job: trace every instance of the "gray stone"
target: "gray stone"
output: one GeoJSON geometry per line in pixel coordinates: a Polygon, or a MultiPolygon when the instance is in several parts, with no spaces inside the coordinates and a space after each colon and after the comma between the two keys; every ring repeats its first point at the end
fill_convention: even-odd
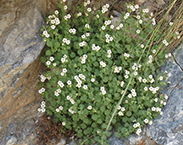
{"type": "Polygon", "coordinates": [[[176,61],[181,69],[183,70],[183,58],[182,60],[183,56],[183,43],[179,48],[175,50],[174,55],[176,61]]]}
{"type": "MultiPolygon", "coordinates": [[[[177,63],[178,62],[174,62],[170,67],[171,62],[170,61],[166,61],[165,67],[161,67],[164,69],[171,67],[170,68],[168,72],[172,75],[167,79],[172,83],[170,84],[164,88],[163,93],[163,94],[167,94],[169,97],[167,104],[163,109],[163,115],[154,121],[154,123],[150,126],[148,126],[147,131],[147,135],[158,143],[164,145],[176,145],[182,144],[183,140],[183,72],[177,63]]],[[[180,65],[182,65],[183,64],[182,59],[182,55],[181,54],[177,55],[176,59],[179,60],[180,65]]],[[[179,48],[179,49],[183,49],[183,45],[179,48]]]]}
{"type": "Polygon", "coordinates": [[[61,138],[60,142],[56,145],[65,145],[66,143],[65,139],[63,138],[61,138]]]}
{"type": "Polygon", "coordinates": [[[115,134],[113,134],[108,140],[110,144],[111,145],[125,145],[121,139],[120,141],[120,139],[115,137],[115,134]]]}
{"type": "Polygon", "coordinates": [[[8,141],[7,141],[6,145],[13,145],[17,143],[17,138],[13,136],[12,135],[8,141]]]}

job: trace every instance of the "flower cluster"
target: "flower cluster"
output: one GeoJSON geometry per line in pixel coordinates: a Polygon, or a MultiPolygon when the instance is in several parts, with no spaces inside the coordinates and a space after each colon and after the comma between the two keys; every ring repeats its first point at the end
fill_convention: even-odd
{"type": "Polygon", "coordinates": [[[102,7],[102,11],[101,11],[103,14],[107,12],[109,7],[109,4],[107,4],[102,7]]]}
{"type": "Polygon", "coordinates": [[[95,44],[92,44],[92,50],[99,51],[100,50],[100,46],[96,46],[95,44]]]}
{"type": "Polygon", "coordinates": [[[123,69],[122,68],[120,65],[119,67],[115,66],[114,69],[114,73],[121,73],[119,72],[123,69]]]}
{"type": "Polygon", "coordinates": [[[100,64],[102,67],[106,67],[106,63],[102,61],[101,60],[100,64]]]}
{"type": "Polygon", "coordinates": [[[64,107],[60,106],[54,110],[57,112],[59,112],[63,110],[63,108],[64,107]]]}
{"type": "Polygon", "coordinates": [[[74,34],[76,34],[76,29],[74,27],[73,29],[69,29],[69,33],[74,34]]]}
{"type": "Polygon", "coordinates": [[[46,104],[45,106],[45,101],[42,101],[41,104],[41,108],[38,108],[38,112],[41,112],[43,113],[47,110],[45,108],[46,104]]]}
{"type": "Polygon", "coordinates": [[[104,87],[101,87],[100,90],[101,90],[103,95],[105,95],[107,93],[104,87]]]}
{"type": "Polygon", "coordinates": [[[113,41],[113,37],[112,37],[108,34],[105,35],[106,39],[106,42],[109,43],[111,41],[113,41]]]}
{"type": "Polygon", "coordinates": [[[81,62],[82,64],[86,63],[87,55],[85,53],[82,58],[81,56],[81,62]]]}
{"type": "Polygon", "coordinates": [[[63,38],[62,42],[63,40],[63,44],[64,43],[68,45],[70,44],[70,40],[66,39],[68,38],[63,38]]]}
{"type": "MultiPolygon", "coordinates": [[[[66,0],[62,0],[59,6],[63,10],[56,10],[53,15],[50,15],[47,21],[48,26],[43,29],[43,36],[48,47],[46,47],[46,56],[42,57],[42,62],[50,69],[45,74],[40,75],[41,85],[38,91],[43,97],[48,107],[45,110],[45,104],[41,104],[40,112],[46,112],[50,116],[54,115],[55,122],[62,122],[63,128],[63,132],[68,129],[74,129],[78,137],[85,139],[93,133],[95,140],[97,135],[103,135],[107,125],[113,113],[113,107],[117,112],[112,122],[112,126],[118,126],[120,135],[125,138],[133,132],[139,135],[142,131],[141,128],[146,124],[151,125],[153,118],[157,118],[159,114],[163,115],[162,108],[167,102],[168,96],[158,95],[163,86],[166,82],[168,73],[158,74],[155,69],[162,65],[166,58],[170,57],[165,48],[161,54],[158,47],[168,47],[168,42],[162,38],[157,42],[163,42],[165,45],[161,43],[155,43],[157,46],[152,45],[150,50],[146,35],[152,35],[148,33],[153,30],[153,28],[156,23],[152,13],[147,9],[141,10],[138,5],[127,5],[128,11],[122,14],[121,22],[115,24],[113,20],[113,16],[109,18],[104,15],[109,9],[109,4],[102,6],[102,9],[89,7],[90,0],[85,0],[83,4],[76,6],[76,13],[71,16],[70,11],[70,7],[65,5],[66,0]],[[117,108],[116,104],[124,94],[124,99],[117,108]],[[124,124],[120,128],[119,124],[124,124]],[[68,20],[72,17],[72,21],[68,20]]],[[[154,38],[160,38],[159,33],[155,34],[154,38]]],[[[89,138],[85,144],[92,144],[89,138]]],[[[181,34],[175,33],[176,37],[181,34]]]]}
{"type": "Polygon", "coordinates": [[[107,57],[110,58],[112,53],[112,51],[111,50],[107,50],[107,57]]]}

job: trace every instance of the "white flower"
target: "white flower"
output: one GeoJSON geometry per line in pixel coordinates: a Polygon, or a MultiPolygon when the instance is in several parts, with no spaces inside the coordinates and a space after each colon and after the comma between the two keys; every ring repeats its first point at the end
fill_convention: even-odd
{"type": "Polygon", "coordinates": [[[101,29],[104,30],[105,30],[105,26],[102,26],[101,29]]]}
{"type": "Polygon", "coordinates": [[[66,124],[66,122],[62,122],[62,125],[65,126],[66,124]]]}
{"type": "Polygon", "coordinates": [[[85,40],[86,36],[84,34],[81,36],[83,40],[84,38],[85,40]]]}
{"type": "Polygon", "coordinates": [[[119,111],[118,114],[119,116],[123,116],[124,115],[122,111],[119,111]]]}
{"type": "Polygon", "coordinates": [[[155,48],[154,50],[152,50],[153,53],[157,53],[156,52],[155,48]]]}
{"type": "Polygon", "coordinates": [[[70,40],[67,40],[66,43],[68,46],[70,44],[70,40]]]}
{"type": "Polygon", "coordinates": [[[68,7],[65,5],[64,8],[66,11],[68,7]]]}
{"type": "Polygon", "coordinates": [[[142,24],[142,20],[139,20],[139,23],[142,24]]]}
{"type": "Polygon", "coordinates": [[[130,94],[129,93],[128,98],[132,98],[132,94],[130,94]]]}
{"type": "Polygon", "coordinates": [[[86,36],[89,37],[90,35],[90,33],[86,33],[86,36]]]}
{"type": "Polygon", "coordinates": [[[167,101],[168,97],[166,94],[164,97],[167,101]]]}
{"type": "Polygon", "coordinates": [[[75,101],[72,99],[70,99],[71,104],[75,104],[75,101]]]}
{"type": "Polygon", "coordinates": [[[69,14],[68,13],[67,18],[71,18],[71,15],[69,14]]]}
{"type": "Polygon", "coordinates": [[[122,81],[120,85],[122,88],[124,85],[124,81],[122,81]]]}
{"type": "Polygon", "coordinates": [[[47,35],[48,34],[47,31],[43,31],[43,35],[47,35]]]}
{"type": "Polygon", "coordinates": [[[46,64],[47,65],[49,66],[51,63],[50,61],[47,61],[46,64]]]}
{"type": "Polygon", "coordinates": [[[56,110],[56,112],[59,112],[60,111],[57,107],[56,110]]]}
{"type": "Polygon", "coordinates": [[[169,45],[167,41],[164,39],[163,41],[163,45],[164,43],[166,47],[167,46],[169,45]]]}
{"type": "Polygon", "coordinates": [[[87,87],[89,86],[85,85],[83,87],[85,90],[89,88],[87,87]]]}
{"type": "Polygon", "coordinates": [[[95,78],[93,78],[92,77],[91,82],[95,82],[95,78]]]}
{"type": "Polygon", "coordinates": [[[64,87],[64,83],[63,85],[62,81],[58,81],[58,85],[62,88],[64,87]]]}
{"type": "Polygon", "coordinates": [[[133,127],[136,128],[138,127],[137,124],[134,124],[133,127]]]}
{"type": "Polygon", "coordinates": [[[54,94],[56,95],[54,96],[59,96],[59,94],[56,90],[54,94]]]}
{"type": "Polygon", "coordinates": [[[139,28],[137,31],[136,29],[136,33],[139,34],[140,32],[139,28]]]}
{"type": "Polygon", "coordinates": [[[55,13],[57,16],[59,14],[58,10],[56,10],[55,13]]]}
{"type": "Polygon", "coordinates": [[[65,97],[68,99],[66,100],[71,100],[71,97],[69,96],[65,97]]]}
{"type": "Polygon", "coordinates": [[[153,122],[151,121],[149,121],[149,125],[152,125],[153,122]]]}
{"type": "Polygon", "coordinates": [[[76,86],[76,87],[81,88],[81,84],[79,82],[76,86]]]}
{"type": "Polygon", "coordinates": [[[60,88],[56,90],[58,91],[56,92],[61,93],[61,89],[60,88]]]}
{"type": "Polygon", "coordinates": [[[42,108],[41,111],[44,112],[47,110],[44,108],[42,108]]]}
{"type": "Polygon", "coordinates": [[[117,109],[120,110],[121,108],[120,104],[117,109]]]}
{"type": "Polygon", "coordinates": [[[139,121],[138,123],[137,121],[137,127],[141,126],[140,125],[139,121]]]}
{"type": "Polygon", "coordinates": [[[61,106],[59,106],[59,110],[63,110],[63,107],[61,106]]]}
{"type": "Polygon", "coordinates": [[[172,26],[173,24],[173,22],[169,22],[169,25],[172,26]]]}
{"type": "Polygon", "coordinates": [[[99,15],[97,13],[96,17],[99,18],[99,15]]]}
{"type": "Polygon", "coordinates": [[[67,71],[67,69],[65,68],[62,70],[65,74],[67,71]]]}
{"type": "Polygon", "coordinates": [[[147,91],[148,89],[148,87],[144,87],[144,90],[147,91]]]}
{"type": "Polygon", "coordinates": [[[159,79],[161,82],[163,80],[163,76],[160,76],[159,79]]]}
{"type": "Polygon", "coordinates": [[[137,136],[138,135],[143,131],[139,128],[137,131],[136,131],[137,136]]]}
{"type": "Polygon", "coordinates": [[[158,102],[158,98],[156,98],[155,97],[154,102],[158,102]]]}
{"type": "Polygon", "coordinates": [[[121,107],[121,111],[125,111],[125,108],[123,107],[121,107]]]}
{"type": "Polygon", "coordinates": [[[143,77],[138,77],[139,82],[141,82],[142,78],[143,77]]]}
{"type": "Polygon", "coordinates": [[[88,110],[92,110],[92,106],[90,104],[87,108],[88,110]]]}
{"type": "Polygon", "coordinates": [[[114,25],[110,25],[110,28],[113,29],[114,27],[114,25]]]}
{"type": "Polygon", "coordinates": [[[55,29],[56,26],[55,25],[51,25],[51,29],[55,29]]]}
{"type": "Polygon", "coordinates": [[[142,80],[144,84],[145,83],[148,81],[145,79],[142,80]]]}
{"type": "Polygon", "coordinates": [[[151,110],[154,111],[157,109],[154,107],[152,107],[151,110]]]}
{"type": "Polygon", "coordinates": [[[61,72],[61,76],[64,76],[64,72],[61,72]]]}
{"type": "Polygon", "coordinates": [[[136,92],[133,92],[132,95],[134,98],[136,96],[136,92]]]}
{"type": "Polygon", "coordinates": [[[143,121],[146,123],[150,122],[149,121],[147,118],[143,121]]]}
{"type": "Polygon", "coordinates": [[[56,66],[56,63],[53,63],[53,66],[56,66]]]}
{"type": "Polygon", "coordinates": [[[91,8],[87,8],[87,11],[90,12],[91,12],[92,9],[91,8]]]}
{"type": "Polygon", "coordinates": [[[89,24],[85,24],[85,27],[88,28],[90,27],[89,24]]]}
{"type": "Polygon", "coordinates": [[[137,10],[139,7],[139,5],[136,4],[135,7],[137,10]]]}
{"type": "Polygon", "coordinates": [[[71,85],[72,83],[69,79],[67,82],[68,85],[71,85]]]}
{"type": "MultiPolygon", "coordinates": [[[[51,20],[51,24],[56,24],[55,23],[55,20],[51,20]]],[[[55,25],[51,25],[53,26],[55,25]]]]}
{"type": "Polygon", "coordinates": [[[139,74],[135,71],[134,74],[135,76],[139,74]]]}
{"type": "Polygon", "coordinates": [[[82,13],[80,11],[77,15],[78,17],[82,15],[82,13]]]}
{"type": "Polygon", "coordinates": [[[107,53],[110,54],[113,52],[111,50],[107,50],[107,53]]]}
{"type": "Polygon", "coordinates": [[[127,79],[129,76],[127,75],[123,76],[127,79]]]}

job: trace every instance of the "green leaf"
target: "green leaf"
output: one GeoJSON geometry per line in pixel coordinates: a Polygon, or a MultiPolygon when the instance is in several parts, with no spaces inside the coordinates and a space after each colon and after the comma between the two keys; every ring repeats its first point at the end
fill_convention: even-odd
{"type": "Polygon", "coordinates": [[[100,109],[103,113],[105,110],[105,106],[101,106],[100,109]]]}
{"type": "Polygon", "coordinates": [[[47,56],[50,56],[51,55],[51,51],[49,50],[47,50],[46,53],[47,56]]]}
{"type": "Polygon", "coordinates": [[[120,136],[120,133],[116,132],[118,133],[115,133],[115,136],[118,138],[120,138],[121,134],[120,136]]]}
{"type": "Polygon", "coordinates": [[[73,52],[72,51],[70,55],[72,59],[73,58],[75,57],[75,53],[73,52]]]}
{"type": "Polygon", "coordinates": [[[98,117],[98,115],[94,114],[93,116],[92,114],[92,119],[96,121],[98,117]]]}
{"type": "Polygon", "coordinates": [[[57,48],[61,45],[60,44],[57,40],[54,44],[55,48],[57,48]]]}
{"type": "Polygon", "coordinates": [[[46,42],[47,46],[52,47],[52,42],[50,40],[46,40],[48,41],[46,42]]]}

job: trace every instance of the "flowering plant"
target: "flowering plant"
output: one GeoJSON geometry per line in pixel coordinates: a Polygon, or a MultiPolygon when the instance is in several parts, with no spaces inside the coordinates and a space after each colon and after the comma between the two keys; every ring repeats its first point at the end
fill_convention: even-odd
{"type": "Polygon", "coordinates": [[[64,0],[59,5],[60,9],[55,11],[54,14],[48,16],[47,22],[47,26],[43,31],[43,36],[47,46],[45,55],[41,60],[50,70],[40,77],[42,84],[39,92],[43,97],[45,101],[43,101],[38,111],[42,112],[46,111],[47,115],[52,116],[56,122],[62,122],[63,129],[74,129],[79,138],[86,139],[92,136],[93,138],[85,141],[86,144],[92,144],[94,141],[101,142],[100,135],[105,141],[101,141],[106,144],[106,136],[110,136],[109,130],[113,128],[117,131],[116,136],[124,138],[128,137],[133,132],[139,135],[143,126],[147,124],[151,125],[154,118],[163,113],[161,109],[168,99],[168,95],[159,95],[160,90],[165,83],[167,73],[160,74],[156,74],[157,68],[163,64],[166,58],[170,56],[165,49],[160,51],[160,48],[168,46],[168,40],[164,40],[160,41],[162,35],[159,33],[154,34],[154,41],[153,45],[148,43],[149,38],[151,37],[156,23],[155,19],[148,9],[139,9],[138,5],[127,4],[128,11],[122,14],[120,23],[114,23],[113,16],[107,18],[104,14],[108,13],[109,7],[108,3],[100,9],[90,8],[90,0],[86,1],[78,6],[74,15],[68,14],[69,6],[66,5],[66,1],[64,0]],[[118,102],[123,94],[124,96],[124,101],[118,102]],[[111,118],[116,107],[117,113],[111,118]],[[111,125],[109,125],[109,120],[111,120],[111,125]]]}

